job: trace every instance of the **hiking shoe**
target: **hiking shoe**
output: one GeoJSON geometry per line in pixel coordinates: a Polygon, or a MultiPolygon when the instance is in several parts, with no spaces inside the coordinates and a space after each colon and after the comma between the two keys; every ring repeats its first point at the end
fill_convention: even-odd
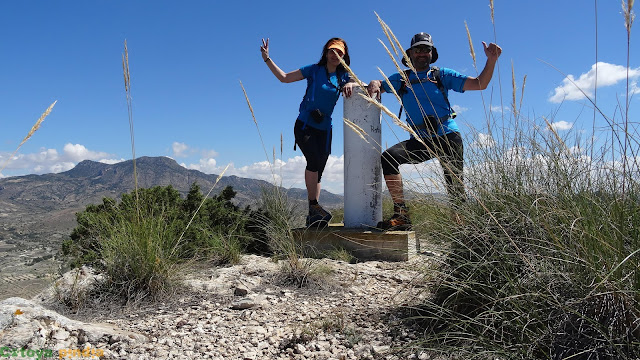
{"type": "Polygon", "coordinates": [[[388,220],[382,221],[378,223],[376,227],[383,230],[404,231],[411,230],[412,225],[408,214],[402,214],[396,213],[388,220]]]}
{"type": "Polygon", "coordinates": [[[323,220],[321,217],[317,216],[307,216],[306,219],[306,227],[316,227],[320,228],[324,227],[328,225],[328,221],[323,220]]]}
{"type": "Polygon", "coordinates": [[[383,230],[389,230],[406,231],[411,229],[411,222],[409,216],[409,212],[407,206],[403,203],[394,203],[394,215],[388,220],[382,221],[378,223],[376,227],[383,230]]]}
{"type": "Polygon", "coordinates": [[[326,226],[332,217],[331,213],[324,209],[318,204],[314,205],[309,205],[309,214],[306,218],[306,227],[313,226],[326,226]]]}

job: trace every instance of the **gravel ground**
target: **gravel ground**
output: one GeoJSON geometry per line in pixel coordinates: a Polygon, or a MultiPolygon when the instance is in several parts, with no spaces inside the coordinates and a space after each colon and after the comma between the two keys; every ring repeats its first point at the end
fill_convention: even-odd
{"type": "Polygon", "coordinates": [[[408,352],[406,347],[420,336],[418,330],[400,322],[401,306],[418,302],[425,294],[423,270],[433,263],[434,256],[420,255],[408,262],[381,262],[373,261],[354,264],[331,260],[311,260],[317,270],[309,285],[301,288],[287,284],[278,265],[268,258],[252,255],[242,257],[241,264],[229,267],[200,269],[187,279],[187,289],[166,302],[141,305],[105,314],[95,314],[82,320],[112,324],[123,330],[144,335],[148,341],[138,342],[119,341],[112,344],[92,344],[98,348],[104,348],[106,359],[358,359],[437,359],[434,355],[423,352],[408,352]]]}

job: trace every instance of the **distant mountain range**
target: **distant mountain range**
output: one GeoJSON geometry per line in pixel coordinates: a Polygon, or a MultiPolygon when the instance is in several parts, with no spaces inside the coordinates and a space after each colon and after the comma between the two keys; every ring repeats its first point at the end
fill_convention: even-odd
{"type": "MultiPolygon", "coordinates": [[[[107,164],[85,160],[69,171],[54,174],[30,175],[0,179],[0,239],[38,233],[43,236],[50,232],[59,233],[68,231],[75,226],[75,213],[82,210],[90,203],[101,203],[103,197],[120,198],[121,194],[134,190],[133,164],[131,160],[113,164],[107,164]]],[[[139,188],[171,185],[185,196],[193,182],[199,183],[202,192],[206,194],[219,176],[185,168],[174,160],[166,157],[141,157],[136,160],[136,168],[139,188]]],[[[247,205],[255,206],[261,197],[262,189],[269,189],[275,186],[265,181],[224,175],[211,193],[216,194],[230,184],[237,193],[234,203],[242,207],[247,205]]],[[[343,196],[330,193],[323,189],[321,197],[323,205],[334,208],[343,206],[343,196]]],[[[306,199],[306,189],[285,189],[291,199],[303,201],[306,199]]]]}

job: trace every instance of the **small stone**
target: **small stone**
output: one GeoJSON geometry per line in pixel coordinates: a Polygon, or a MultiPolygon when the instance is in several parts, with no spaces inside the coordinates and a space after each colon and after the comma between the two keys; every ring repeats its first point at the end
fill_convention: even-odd
{"type": "Polygon", "coordinates": [[[390,346],[372,346],[372,351],[373,353],[378,355],[383,354],[389,351],[390,350],[390,346]]]}
{"type": "Polygon", "coordinates": [[[234,289],[234,296],[245,296],[248,294],[249,290],[246,286],[242,285],[236,285],[236,287],[234,289]]]}
{"type": "Polygon", "coordinates": [[[296,344],[294,347],[294,353],[297,354],[304,354],[306,351],[306,349],[304,345],[300,344],[296,344]]]}
{"type": "Polygon", "coordinates": [[[69,338],[70,335],[71,334],[63,329],[56,330],[52,337],[53,338],[57,340],[65,340],[69,338]]]}
{"type": "Polygon", "coordinates": [[[241,299],[233,302],[231,306],[231,309],[236,310],[243,310],[248,309],[256,305],[252,298],[243,298],[241,299]]]}
{"type": "Polygon", "coordinates": [[[256,360],[258,355],[256,352],[248,352],[243,355],[243,360],[256,360]]]}
{"type": "Polygon", "coordinates": [[[178,328],[180,328],[189,323],[186,320],[182,319],[176,324],[177,329],[178,328]]]}

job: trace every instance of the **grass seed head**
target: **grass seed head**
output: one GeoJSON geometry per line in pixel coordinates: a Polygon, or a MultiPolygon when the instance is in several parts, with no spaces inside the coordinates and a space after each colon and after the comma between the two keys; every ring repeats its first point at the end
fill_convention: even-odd
{"type": "Polygon", "coordinates": [[[38,130],[45,119],[50,113],[57,102],[57,100],[56,100],[49,106],[36,122],[32,127],[29,132],[22,141],[19,146],[21,146],[38,130]]]}
{"type": "Polygon", "coordinates": [[[494,1],[492,0],[490,0],[490,4],[489,4],[491,12],[491,20],[493,24],[495,24],[494,15],[494,1]]]}
{"type": "Polygon", "coordinates": [[[513,60],[512,62],[512,103],[513,113],[515,117],[517,113],[516,102],[516,84],[514,67],[513,60]]]}
{"type": "Polygon", "coordinates": [[[526,83],[527,76],[525,75],[524,74],[523,80],[521,94],[521,96],[519,108],[521,109],[522,108],[522,104],[523,100],[525,87],[526,83]]]}
{"type": "Polygon", "coordinates": [[[7,159],[0,169],[0,174],[14,157],[17,152],[22,145],[32,137],[34,133],[38,130],[45,119],[50,113],[57,102],[57,99],[49,106],[32,127],[28,133],[23,139],[16,149],[7,159]]]}
{"type": "Polygon", "coordinates": [[[471,55],[473,60],[474,66],[476,66],[476,55],[474,49],[472,40],[468,26],[466,20],[465,22],[465,26],[468,38],[470,50],[471,55]]]}
{"type": "Polygon", "coordinates": [[[635,18],[635,13],[634,15],[633,10],[634,0],[628,0],[625,4],[625,2],[626,1],[622,0],[622,5],[623,13],[625,20],[625,27],[629,35],[630,33],[633,22],[635,18]]]}

